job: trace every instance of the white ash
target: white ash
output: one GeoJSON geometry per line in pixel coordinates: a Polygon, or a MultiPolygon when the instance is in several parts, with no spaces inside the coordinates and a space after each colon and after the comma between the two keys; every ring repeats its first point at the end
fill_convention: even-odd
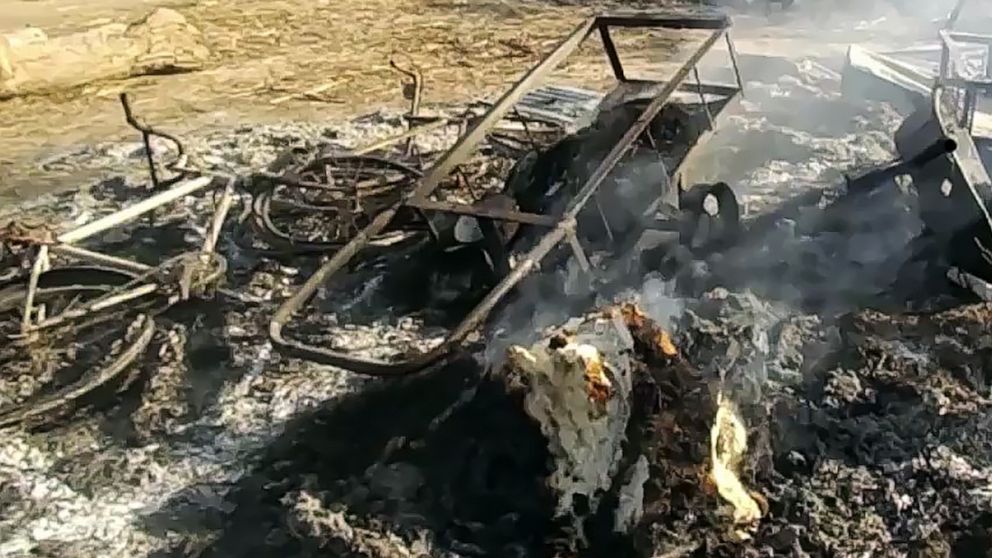
{"type": "Polygon", "coordinates": [[[446,337],[446,331],[425,331],[417,321],[409,317],[401,317],[390,324],[378,322],[368,326],[362,326],[349,324],[338,327],[328,332],[328,347],[341,351],[347,351],[361,357],[384,359],[394,358],[412,351],[429,351],[440,345],[446,337]]]}
{"type": "Polygon", "coordinates": [[[0,556],[24,556],[41,547],[59,544],[62,551],[75,556],[139,556],[166,547],[169,539],[150,534],[142,524],[144,516],[157,511],[171,499],[198,486],[197,506],[203,508],[211,501],[220,508],[228,486],[251,469],[257,451],[277,436],[286,420],[355,389],[360,383],[344,371],[316,366],[288,366],[270,358],[271,347],[264,345],[236,353],[234,365],[247,367],[248,371],[238,382],[226,385],[208,414],[191,423],[168,422],[163,425],[168,431],[140,447],[123,447],[101,434],[89,419],[73,429],[73,435],[55,433],[32,436],[10,428],[0,436],[0,486],[11,487],[18,496],[6,509],[0,527],[5,534],[0,556]],[[104,469],[105,479],[90,480],[88,469],[104,469]],[[72,487],[82,483],[87,486],[81,491],[72,487]],[[70,462],[68,470],[60,463],[70,462]]]}
{"type": "Polygon", "coordinates": [[[633,466],[630,480],[620,489],[618,506],[615,512],[614,532],[626,533],[641,520],[644,512],[644,486],[649,478],[649,465],[646,457],[642,454],[633,466]]]}
{"type": "MultiPolygon", "coordinates": [[[[593,318],[583,324],[576,336],[562,347],[551,349],[546,341],[535,344],[529,350],[515,345],[509,349],[509,361],[513,370],[521,376],[527,388],[524,405],[526,412],[539,423],[556,466],[547,483],[558,493],[557,515],[567,517],[572,514],[576,496],[585,496],[592,511],[597,509],[599,494],[609,490],[622,456],[622,446],[630,413],[630,397],[632,386],[630,358],[625,350],[630,348],[630,331],[619,331],[615,321],[602,318],[593,318]],[[601,366],[609,385],[609,395],[604,402],[593,397],[587,383],[587,372],[596,371],[601,366]]],[[[573,516],[576,531],[582,539],[582,522],[573,516]]]]}
{"type": "Polygon", "coordinates": [[[285,495],[282,503],[291,510],[288,519],[290,532],[299,537],[320,540],[323,546],[331,545],[332,541],[343,544],[349,553],[372,558],[417,558],[437,555],[432,546],[426,533],[421,532],[420,537],[409,543],[387,530],[379,531],[353,525],[344,512],[329,509],[318,496],[306,491],[298,491],[285,495]]]}

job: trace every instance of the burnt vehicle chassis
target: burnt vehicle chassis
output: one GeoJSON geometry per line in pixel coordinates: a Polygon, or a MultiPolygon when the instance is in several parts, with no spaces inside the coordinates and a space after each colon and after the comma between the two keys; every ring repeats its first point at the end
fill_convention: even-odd
{"type": "MultiPolygon", "coordinates": [[[[565,244],[583,272],[592,272],[583,242],[602,238],[585,230],[598,215],[606,237],[615,240],[606,216],[624,200],[606,187],[614,171],[633,150],[647,147],[659,153],[667,172],[657,178],[654,199],[637,198],[649,202],[646,220],[637,219],[625,236],[628,240],[647,229],[685,230],[704,216],[703,203],[708,196],[718,200],[718,218],[731,234],[739,218],[732,190],[724,183],[692,187],[690,173],[697,147],[710,138],[722,115],[739,97],[743,88],[733,44],[729,35],[730,19],[724,15],[676,15],[650,14],[596,16],[585,21],[493,104],[424,175],[413,190],[379,213],[278,308],[270,322],[269,336],[277,349],[288,355],[374,376],[398,376],[418,372],[444,359],[478,329],[507,295],[551,254],[565,244]],[[413,213],[432,223],[448,218],[470,217],[481,233],[483,249],[494,271],[495,284],[435,349],[412,358],[393,362],[362,358],[290,338],[285,328],[322,287],[336,276],[397,220],[407,220],[413,213]],[[600,115],[618,108],[621,125],[597,136],[602,151],[591,155],[599,163],[581,175],[577,183],[550,198],[546,181],[529,201],[513,190],[474,205],[443,202],[430,198],[440,184],[465,161],[516,103],[568,57],[593,33],[598,31],[618,85],[600,103],[600,115]],[[707,37],[666,82],[628,79],[610,33],[611,28],[690,30],[708,31],[707,37]],[[737,85],[703,84],[696,65],[721,38],[725,39],[737,85]],[[507,254],[512,247],[523,253],[513,266],[507,254]],[[684,109],[693,105],[675,102],[695,95],[695,111],[684,109]],[[694,73],[695,84],[687,80],[694,73]]],[[[431,226],[431,233],[436,241],[444,233],[431,226]]],[[[524,182],[534,182],[532,170],[524,182]]]]}

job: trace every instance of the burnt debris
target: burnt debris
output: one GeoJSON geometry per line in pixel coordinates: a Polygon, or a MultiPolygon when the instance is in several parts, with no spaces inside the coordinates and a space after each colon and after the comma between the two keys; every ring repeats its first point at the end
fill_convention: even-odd
{"type": "MultiPolygon", "coordinates": [[[[190,467],[184,490],[144,503],[140,531],[158,544],[150,555],[245,556],[735,556],[976,555],[989,547],[992,469],[987,419],[990,391],[987,304],[963,305],[961,287],[988,300],[985,143],[971,134],[978,86],[948,71],[922,111],[910,116],[894,138],[899,156],[887,164],[847,167],[846,191],[824,202],[822,189],[762,216],[748,216],[731,180],[703,172],[702,147],[736,107],[743,83],[725,15],[640,14],[595,16],[581,25],[496,103],[481,102],[446,114],[425,114],[421,71],[393,61],[412,104],[395,137],[347,149],[327,135],[317,144],[287,147],[269,166],[244,172],[203,170],[190,146],[142,121],[122,95],[126,121],[139,131],[152,186],[135,202],[126,183],[106,183],[95,194],[115,206],[69,231],[18,220],[0,230],[0,425],[33,460],[31,441],[99,429],[86,463],[60,462],[66,482],[50,492],[92,499],[155,475],[119,457],[136,450],[162,470],[190,467]],[[706,36],[667,80],[631,80],[610,35],[614,28],[692,30],[706,36]],[[594,32],[601,38],[618,85],[606,94],[538,82],[594,32]],[[703,82],[698,69],[704,54],[725,45],[732,85],[703,82]],[[895,241],[865,250],[866,239],[889,235],[895,241]],[[134,478],[108,489],[119,468],[134,478]],[[918,231],[905,224],[910,212],[925,224],[918,231]],[[423,138],[447,131],[453,145],[423,138]],[[917,263],[927,284],[908,280],[917,263]]],[[[31,519],[27,484],[0,476],[0,529],[31,519]]],[[[39,549],[19,534],[9,547],[39,549]]],[[[945,33],[944,42],[975,38],[945,33]]]]}

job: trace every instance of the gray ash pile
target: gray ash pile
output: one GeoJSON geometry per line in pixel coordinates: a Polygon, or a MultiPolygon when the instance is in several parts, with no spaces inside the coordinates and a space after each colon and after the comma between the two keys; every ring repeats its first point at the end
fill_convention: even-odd
{"type": "MultiPolygon", "coordinates": [[[[252,473],[237,483],[228,500],[233,509],[200,556],[252,556],[260,552],[296,556],[636,556],[863,555],[968,556],[986,547],[992,455],[988,441],[986,349],[963,349],[989,314],[987,306],[966,307],[925,318],[898,318],[864,310],[829,324],[814,316],[795,315],[753,297],[717,290],[689,305],[671,337],[632,305],[574,322],[528,349],[514,348],[508,366],[484,373],[470,360],[424,376],[372,388],[292,421],[252,473]],[[724,458],[725,429],[739,429],[745,450],[724,458]],[[735,473],[737,485],[728,485],[717,464],[735,473]],[[619,314],[624,333],[613,334],[619,314]]],[[[189,528],[174,521],[189,504],[183,494],[153,516],[170,530],[189,528]]]]}

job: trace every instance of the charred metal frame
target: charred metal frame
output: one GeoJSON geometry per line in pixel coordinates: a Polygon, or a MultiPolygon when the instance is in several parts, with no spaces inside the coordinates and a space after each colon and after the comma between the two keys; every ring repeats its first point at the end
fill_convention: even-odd
{"type": "Polygon", "coordinates": [[[939,73],[935,82],[933,94],[933,111],[941,136],[953,140],[958,148],[951,154],[957,170],[954,182],[963,182],[971,198],[978,207],[981,220],[985,223],[984,238],[975,238],[988,261],[992,254],[992,246],[982,244],[992,240],[992,180],[983,164],[977,148],[971,134],[979,92],[992,93],[992,35],[985,35],[941,30],[940,35],[942,52],[939,73]],[[961,77],[955,64],[953,49],[955,44],[978,44],[986,46],[986,59],[984,76],[978,80],[961,77]]]}
{"type": "MultiPolygon", "coordinates": [[[[238,177],[219,173],[206,173],[186,166],[186,151],[181,141],[174,136],[149,126],[134,114],[127,94],[121,94],[120,98],[127,123],[140,132],[147,157],[148,170],[154,194],[143,200],[73,229],[56,234],[43,230],[34,238],[20,240],[35,249],[31,272],[27,279],[28,294],[23,310],[22,334],[27,334],[106,310],[141,297],[162,293],[165,286],[157,273],[180,258],[173,258],[156,266],[80,247],[77,244],[106,231],[152,213],[159,208],[204,191],[221,189],[203,244],[195,255],[202,266],[220,264],[199,280],[205,284],[214,284],[222,278],[226,267],[216,249],[221,231],[237,195],[238,177]],[[122,272],[136,278],[128,284],[133,288],[113,287],[94,304],[85,305],[63,315],[44,316],[35,323],[31,319],[34,294],[38,287],[39,277],[51,269],[50,258],[52,254],[122,272]],[[178,153],[174,160],[162,165],[179,174],[163,182],[157,171],[150,140],[154,135],[166,139],[176,146],[178,153]]],[[[361,156],[393,145],[458,121],[440,118],[434,121],[352,151],[350,156],[361,156]]],[[[184,281],[180,280],[181,293],[169,296],[167,306],[187,297],[184,281]]],[[[254,175],[279,182],[283,177],[262,172],[254,175]]],[[[224,294],[238,298],[236,293],[220,289],[224,294]]],[[[414,83],[419,87],[419,72],[414,83]]]]}
{"type": "Polygon", "coordinates": [[[970,132],[974,123],[974,117],[977,107],[978,93],[992,94],[992,35],[956,32],[943,30],[939,33],[941,41],[941,58],[938,77],[936,82],[937,86],[945,90],[952,89],[957,90],[962,98],[957,101],[963,106],[958,107],[961,112],[956,123],[970,132]],[[986,59],[984,75],[980,79],[962,77],[957,68],[953,51],[955,44],[975,44],[984,46],[986,51],[986,59]]]}
{"type": "MultiPolygon", "coordinates": [[[[213,178],[203,176],[184,181],[171,188],[116,212],[55,236],[52,240],[39,242],[29,281],[29,290],[25,305],[22,332],[26,333],[62,324],[68,320],[80,318],[92,312],[97,312],[160,291],[163,286],[152,277],[155,267],[124,258],[80,248],[75,244],[120,225],[132,221],[158,208],[215,185],[213,178]],[[85,306],[62,315],[43,317],[36,323],[31,322],[33,294],[37,287],[39,276],[49,270],[49,253],[60,253],[68,257],[147,276],[141,285],[119,293],[115,290],[98,300],[98,304],[85,306]]],[[[198,255],[203,265],[208,265],[218,257],[215,250],[223,223],[231,207],[235,193],[233,180],[228,182],[213,214],[208,232],[198,255]]],[[[223,266],[203,278],[209,283],[215,282],[223,273],[223,266]]]]}
{"type": "MultiPolygon", "coordinates": [[[[480,326],[500,301],[556,247],[564,240],[568,243],[580,264],[589,264],[575,234],[576,218],[607,177],[677,90],[683,89],[683,83],[721,37],[725,38],[737,81],[737,88],[697,85],[701,98],[705,88],[735,97],[743,90],[736,54],[728,32],[731,22],[726,15],[680,16],[664,14],[637,14],[633,15],[607,15],[590,18],[580,25],[497,101],[428,171],[417,187],[392,206],[378,214],[370,223],[326,262],[290,297],[278,308],[270,322],[269,335],[275,346],[285,354],[370,375],[397,376],[414,373],[442,360],[480,326]],[[625,28],[711,31],[709,35],[685,63],[679,67],[669,81],[662,83],[640,115],[582,186],[561,215],[551,216],[505,210],[501,211],[435,201],[427,199],[445,178],[470,156],[486,136],[525,94],[558,66],[594,32],[598,32],[615,76],[622,86],[629,83],[609,29],[618,27],[625,28]],[[391,362],[360,358],[287,338],[283,328],[312,298],[319,288],[343,269],[404,208],[477,216],[484,225],[492,219],[548,227],[547,233],[450,333],[443,343],[431,351],[413,359],[391,362]]],[[[685,169],[675,171],[680,177],[685,169]]]]}
{"type": "Polygon", "coordinates": [[[123,307],[125,312],[136,312],[137,316],[119,342],[125,343],[123,349],[108,363],[86,373],[76,380],[52,393],[27,403],[0,408],[0,427],[41,419],[122,375],[149,346],[155,331],[154,313],[190,296],[191,287],[213,287],[226,273],[226,262],[215,252],[221,229],[234,200],[234,179],[229,179],[215,208],[200,251],[170,259],[158,266],[151,266],[123,258],[78,247],[76,243],[147,214],[158,208],[216,185],[211,177],[199,177],[181,182],[173,187],[114,213],[57,235],[46,233],[42,237],[16,240],[28,244],[28,250],[35,250],[33,263],[25,291],[19,335],[11,336],[30,340],[43,331],[68,327],[75,332],[81,325],[116,315],[109,311],[123,307]],[[78,289],[90,288],[98,296],[74,307],[72,302],[59,313],[48,315],[45,303],[36,303],[39,293],[44,293],[50,279],[56,282],[74,276],[79,278],[70,282],[78,289]],[[71,259],[91,262],[103,267],[66,266],[51,270],[51,253],[58,253],[71,259]],[[177,279],[164,276],[173,264],[178,264],[182,272],[177,279]],[[164,293],[171,282],[178,284],[178,292],[164,293]],[[153,295],[163,295],[164,305],[148,298],[153,295]],[[131,328],[138,328],[137,335],[131,336],[131,328]]]}

